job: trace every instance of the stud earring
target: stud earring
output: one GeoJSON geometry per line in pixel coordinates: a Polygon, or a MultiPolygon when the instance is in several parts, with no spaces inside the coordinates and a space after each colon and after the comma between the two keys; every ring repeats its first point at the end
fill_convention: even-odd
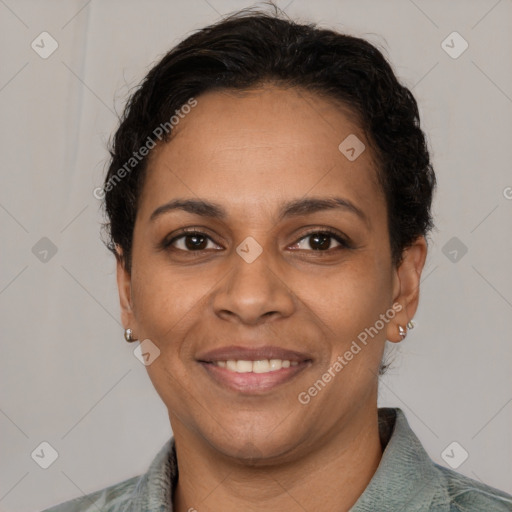
{"type": "Polygon", "coordinates": [[[415,322],[412,320],[410,320],[407,324],[407,328],[409,329],[413,329],[415,326],[415,322]]]}
{"type": "Polygon", "coordinates": [[[399,334],[403,340],[407,335],[407,333],[405,329],[400,325],[398,327],[399,334]]]}
{"type": "Polygon", "coordinates": [[[137,340],[133,338],[133,333],[132,329],[128,328],[129,329],[125,329],[124,336],[126,341],[130,343],[136,341],[138,341],[137,340]]]}

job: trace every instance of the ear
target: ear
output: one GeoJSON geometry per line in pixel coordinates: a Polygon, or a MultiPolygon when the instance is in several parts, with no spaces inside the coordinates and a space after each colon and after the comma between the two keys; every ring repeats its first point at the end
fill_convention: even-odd
{"type": "Polygon", "coordinates": [[[117,283],[120,302],[121,316],[122,323],[125,329],[129,328],[133,329],[135,321],[132,307],[131,286],[131,275],[126,266],[126,262],[121,247],[116,244],[117,275],[117,283]]]}
{"type": "Polygon", "coordinates": [[[419,301],[419,294],[421,274],[425,263],[427,252],[427,244],[424,236],[419,236],[411,246],[404,250],[401,263],[395,270],[393,281],[393,304],[399,303],[401,308],[392,321],[387,324],[387,339],[392,342],[399,342],[403,339],[399,332],[399,325],[407,332],[406,324],[413,318],[417,310],[419,301]]]}

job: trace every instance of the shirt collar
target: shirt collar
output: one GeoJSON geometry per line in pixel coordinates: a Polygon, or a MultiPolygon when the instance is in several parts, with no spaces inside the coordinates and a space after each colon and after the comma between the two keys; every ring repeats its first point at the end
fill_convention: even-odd
{"type": "Polygon", "coordinates": [[[376,510],[380,512],[417,512],[431,510],[431,505],[434,501],[440,507],[435,510],[439,512],[449,511],[441,504],[449,501],[443,484],[433,463],[417,437],[411,429],[402,410],[398,408],[380,408],[378,412],[381,444],[384,448],[382,457],[377,470],[363,493],[352,508],[350,512],[372,512],[376,510]]]}
{"type": "Polygon", "coordinates": [[[136,485],[130,498],[130,503],[127,512],[138,512],[150,510],[153,512],[173,512],[172,497],[175,491],[178,479],[178,468],[174,437],[171,437],[160,450],[152,462],[147,472],[141,476],[136,485]]]}

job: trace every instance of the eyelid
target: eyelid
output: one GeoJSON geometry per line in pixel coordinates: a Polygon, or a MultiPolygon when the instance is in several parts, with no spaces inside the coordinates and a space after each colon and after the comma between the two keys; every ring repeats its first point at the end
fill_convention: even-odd
{"type": "MultiPolygon", "coordinates": [[[[296,245],[304,239],[314,234],[328,234],[338,242],[343,249],[348,249],[353,247],[352,243],[349,238],[339,231],[333,228],[328,227],[316,226],[304,233],[294,242],[290,245],[296,245]]],[[[202,230],[208,230],[204,227],[187,227],[181,229],[170,238],[165,238],[160,247],[165,250],[172,246],[174,242],[188,234],[195,234],[203,236],[215,244],[220,245],[207,233],[202,230]]],[[[323,251],[307,250],[307,252],[322,253],[329,253],[336,249],[336,248],[323,251]]],[[[177,251],[189,253],[201,253],[207,250],[205,249],[194,251],[187,251],[176,249],[177,251]]],[[[301,249],[292,249],[296,251],[301,249]]]]}
{"type": "MultiPolygon", "coordinates": [[[[172,245],[176,241],[187,235],[193,235],[195,234],[204,236],[207,239],[217,245],[219,245],[208,232],[207,228],[203,227],[186,227],[181,229],[176,233],[169,237],[165,237],[161,244],[159,244],[160,248],[164,250],[169,249],[172,245]]],[[[204,249],[199,251],[186,251],[177,249],[178,251],[191,253],[195,252],[200,253],[205,251],[204,249]]]]}
{"type": "MultiPolygon", "coordinates": [[[[344,234],[333,228],[325,227],[319,227],[313,228],[302,235],[293,245],[295,245],[304,239],[314,234],[328,234],[333,238],[340,244],[342,248],[351,248],[352,244],[348,238],[344,234]]],[[[332,251],[332,249],[325,251],[315,251],[312,249],[308,252],[312,252],[319,253],[324,252],[326,253],[332,251]]]]}

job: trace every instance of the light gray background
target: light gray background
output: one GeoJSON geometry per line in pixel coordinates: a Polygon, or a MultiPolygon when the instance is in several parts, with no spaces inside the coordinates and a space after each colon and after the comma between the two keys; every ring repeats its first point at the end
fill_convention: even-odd
{"type": "MultiPolygon", "coordinates": [[[[153,388],[143,365],[133,356],[134,345],[125,344],[120,323],[113,259],[99,240],[100,210],[92,191],[101,184],[107,158],[105,145],[129,92],[163,53],[191,32],[236,9],[254,4],[227,0],[133,1],[96,0],[56,1],[0,0],[0,67],[1,150],[0,224],[1,228],[0,303],[1,312],[0,507],[2,511],[34,511],[142,473],[171,433],[166,409],[153,388]],[[29,455],[44,440],[58,450],[59,458],[45,471],[29,455]],[[42,59],[30,46],[42,31],[48,31],[60,46],[48,59],[42,59]],[[31,249],[44,236],[56,245],[58,252],[44,263],[31,249]]],[[[457,471],[512,493],[512,388],[511,381],[512,279],[511,264],[512,192],[512,138],[512,4],[510,0],[452,1],[327,1],[286,0],[278,3],[289,15],[369,39],[386,52],[400,78],[412,89],[420,105],[423,127],[428,135],[439,183],[434,209],[438,229],[433,235],[422,285],[422,296],[416,327],[402,344],[393,369],[382,379],[380,405],[400,406],[433,460],[446,465],[440,454],[454,440],[470,454],[457,471]],[[455,60],[440,45],[455,30],[469,43],[469,48],[455,60]],[[469,249],[456,263],[443,254],[443,247],[454,236],[469,249]]]]}

